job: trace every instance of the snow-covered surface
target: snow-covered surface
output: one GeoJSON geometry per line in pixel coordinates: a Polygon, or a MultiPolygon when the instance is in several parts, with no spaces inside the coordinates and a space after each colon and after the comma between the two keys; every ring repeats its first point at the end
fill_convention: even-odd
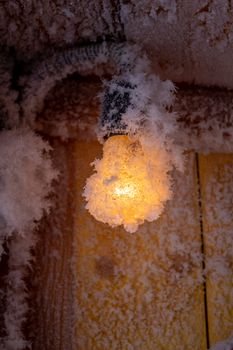
{"type": "Polygon", "coordinates": [[[16,233],[8,242],[9,256],[8,266],[9,270],[6,281],[6,292],[5,301],[6,305],[4,314],[5,336],[2,340],[0,337],[0,345],[2,350],[23,350],[30,345],[30,341],[26,340],[23,328],[26,323],[29,311],[28,299],[29,297],[27,282],[25,281],[29,274],[32,261],[32,249],[36,247],[37,237],[32,231],[28,231],[26,237],[16,233]]]}
{"type": "Polygon", "coordinates": [[[50,0],[38,0],[35,7],[32,0],[26,1],[19,1],[5,1],[0,8],[0,44],[14,48],[18,58],[27,61],[52,46],[63,47],[67,45],[93,41],[105,37],[119,38],[125,34],[126,39],[142,46],[153,61],[155,73],[174,81],[178,81],[208,85],[215,85],[233,88],[233,79],[231,59],[233,54],[233,11],[231,1],[225,0],[195,1],[159,0],[134,0],[114,2],[109,0],[93,0],[89,1],[81,0],[75,2],[64,0],[57,2],[50,0]]]}
{"type": "Polygon", "coordinates": [[[137,43],[141,43],[152,60],[155,71],[163,77],[168,78],[177,82],[186,82],[207,85],[215,85],[233,88],[233,79],[231,58],[233,54],[233,11],[231,1],[225,0],[217,0],[205,1],[201,0],[193,1],[161,0],[131,0],[126,2],[121,0],[121,19],[124,24],[125,34],[127,39],[137,43]]]}
{"type": "Polygon", "coordinates": [[[50,200],[48,196],[51,191],[51,184],[58,174],[54,169],[49,154],[51,148],[48,143],[44,141],[32,131],[26,128],[17,128],[19,129],[1,131],[0,136],[0,251],[0,262],[3,251],[3,243],[5,242],[9,251],[8,267],[9,271],[6,280],[4,320],[4,329],[5,335],[3,339],[0,338],[0,345],[2,350],[22,350],[29,344],[24,339],[23,326],[27,318],[28,306],[28,292],[25,279],[28,275],[30,263],[32,259],[31,252],[36,243],[36,237],[33,233],[33,230],[45,212],[49,212],[51,204],[50,200]]]}
{"type": "Polygon", "coordinates": [[[232,315],[233,301],[233,295],[232,291],[233,281],[233,271],[232,267],[233,255],[233,234],[232,225],[233,209],[232,205],[233,199],[233,161],[232,156],[224,155],[220,156],[216,155],[214,156],[200,157],[201,185],[203,209],[203,223],[206,267],[207,283],[207,298],[209,305],[209,326],[212,342],[216,342],[227,337],[232,333],[233,327],[233,319],[232,315]],[[224,322],[224,327],[221,326],[224,322]]]}
{"type": "Polygon", "coordinates": [[[0,11],[0,44],[15,48],[17,56],[21,59],[27,60],[39,53],[52,46],[63,46],[69,44],[85,41],[92,41],[103,35],[108,35],[114,32],[117,28],[117,23],[113,23],[111,0],[91,0],[87,2],[86,0],[71,1],[67,0],[56,1],[50,0],[38,0],[35,5],[33,0],[26,1],[21,0],[19,1],[7,1],[1,4],[0,11]]]}
{"type": "Polygon", "coordinates": [[[196,88],[194,91],[191,86],[182,86],[177,89],[175,102],[173,108],[177,114],[178,126],[178,132],[174,137],[177,143],[182,145],[186,149],[190,149],[204,154],[217,152],[218,153],[232,153],[233,149],[233,95],[232,91],[227,91],[216,89],[196,88]]]}
{"type": "Polygon", "coordinates": [[[212,347],[211,348],[210,350],[232,350],[233,348],[233,336],[229,338],[224,341],[218,343],[212,347]]]}
{"type": "Polygon", "coordinates": [[[1,233],[8,231],[10,235],[14,230],[23,233],[25,229],[33,228],[36,221],[40,220],[43,215],[44,211],[48,212],[51,204],[49,200],[48,195],[51,190],[51,181],[57,177],[57,173],[53,168],[49,153],[52,150],[48,143],[43,140],[33,132],[28,129],[23,128],[21,129],[2,131],[0,137],[0,171],[1,177],[0,200],[1,233]]]}

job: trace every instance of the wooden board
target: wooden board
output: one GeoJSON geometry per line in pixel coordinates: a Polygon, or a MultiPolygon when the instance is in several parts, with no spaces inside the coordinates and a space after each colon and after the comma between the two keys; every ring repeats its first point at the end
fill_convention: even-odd
{"type": "Polygon", "coordinates": [[[34,349],[63,350],[71,349],[86,350],[136,349],[141,350],[207,350],[207,333],[211,345],[230,336],[232,329],[233,298],[232,293],[232,248],[233,156],[221,155],[199,156],[200,194],[198,189],[197,166],[194,153],[188,154],[187,169],[185,176],[174,173],[174,198],[167,206],[161,218],[155,222],[142,225],[137,233],[130,234],[119,228],[114,229],[97,221],[87,212],[82,194],[86,179],[93,172],[90,163],[97,157],[101,157],[101,146],[94,142],[81,141],[62,144],[55,142],[56,161],[60,164],[62,175],[57,191],[57,205],[52,214],[43,224],[40,229],[42,238],[38,248],[35,276],[36,314],[32,323],[35,334],[32,338],[34,349]],[[206,332],[205,305],[202,280],[201,245],[201,232],[204,238],[205,261],[207,272],[207,298],[208,332],[206,332]],[[202,221],[203,225],[200,225],[200,210],[203,210],[202,221]],[[201,206],[198,205],[199,193],[201,197],[201,206]],[[78,315],[75,320],[75,309],[78,315]]]}
{"type": "Polygon", "coordinates": [[[76,179],[75,197],[76,201],[76,218],[74,230],[76,236],[77,254],[76,258],[78,315],[77,326],[77,349],[84,350],[106,349],[171,350],[206,350],[205,320],[203,291],[201,277],[202,266],[200,257],[201,249],[197,184],[195,162],[195,158],[193,154],[188,155],[187,171],[184,177],[175,173],[175,197],[168,205],[162,217],[156,222],[142,225],[137,233],[129,234],[121,228],[112,229],[107,225],[98,222],[87,212],[82,194],[86,179],[92,172],[90,164],[95,158],[101,156],[101,147],[98,143],[76,142],[74,146],[75,150],[76,171],[73,175],[76,179]]]}
{"type": "Polygon", "coordinates": [[[55,204],[49,217],[44,218],[38,229],[39,242],[37,246],[36,257],[33,274],[31,278],[31,295],[30,306],[34,311],[28,323],[28,333],[33,344],[33,350],[76,350],[75,333],[76,326],[74,322],[75,316],[75,300],[74,293],[76,289],[74,271],[72,261],[74,255],[73,250],[73,227],[72,223],[74,210],[73,203],[73,184],[72,153],[73,147],[72,143],[64,143],[50,140],[54,149],[54,160],[57,167],[60,171],[60,176],[56,188],[53,200],[55,204]]]}
{"type": "Polygon", "coordinates": [[[203,228],[204,236],[205,258],[207,273],[207,293],[208,319],[210,346],[219,341],[224,340],[232,334],[233,326],[233,223],[233,155],[215,154],[206,156],[199,156],[199,166],[201,189],[203,216],[203,228]]]}

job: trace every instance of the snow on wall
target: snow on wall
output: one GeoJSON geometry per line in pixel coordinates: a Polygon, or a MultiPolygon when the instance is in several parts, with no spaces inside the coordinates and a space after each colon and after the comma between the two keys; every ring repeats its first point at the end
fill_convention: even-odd
{"type": "MultiPolygon", "coordinates": [[[[200,84],[233,87],[233,79],[231,59],[232,55],[232,11],[230,2],[213,0],[203,4],[203,1],[185,2],[166,0],[147,1],[134,1],[121,2],[121,21],[124,23],[126,38],[142,45],[152,58],[154,71],[166,78],[200,84]]],[[[117,16],[113,13],[112,2],[106,1],[79,2],[79,6],[67,1],[61,2],[59,6],[52,1],[40,1],[35,5],[30,1],[8,1],[2,4],[0,11],[0,43],[14,48],[18,59],[26,61],[45,50],[51,45],[62,46],[84,41],[95,40],[100,36],[111,34],[115,35],[119,27],[117,16]]],[[[43,188],[41,177],[45,176],[48,185],[55,176],[48,159],[45,163],[43,152],[48,150],[48,146],[30,131],[4,131],[1,135],[1,152],[0,164],[1,180],[0,189],[4,203],[9,204],[6,212],[1,204],[1,225],[0,248],[5,239],[6,233],[18,228],[25,230],[25,223],[33,224],[32,219],[39,219],[42,215],[44,204],[48,210],[48,202],[43,198],[37,202],[38,193],[28,178],[28,170],[32,169],[30,179],[41,185],[39,194],[48,194],[48,188],[43,188]],[[22,204],[13,208],[8,200],[13,195],[23,195],[17,192],[20,187],[25,189],[30,186],[32,198],[24,197],[24,216],[15,214],[22,204]],[[40,174],[41,161],[45,166],[47,173],[40,174]],[[11,193],[10,183],[15,185],[15,193],[11,193]],[[18,158],[17,152],[21,149],[23,156],[18,158]],[[25,172],[20,179],[21,168],[25,172]],[[15,223],[12,217],[20,220],[15,223]],[[31,144],[36,147],[31,150],[31,144]],[[4,161],[8,159],[8,166],[4,161]],[[29,167],[33,164],[33,169],[29,167]]],[[[21,349],[25,345],[21,329],[27,311],[25,287],[23,280],[34,242],[30,243],[30,239],[24,241],[23,237],[15,235],[9,243],[10,251],[10,270],[7,297],[8,301],[5,316],[7,336],[1,344],[8,349],[21,349]],[[28,258],[13,253],[23,248],[28,258]],[[22,303],[22,310],[18,307],[22,303]]],[[[217,149],[232,150],[231,136],[232,132],[232,124],[222,122],[220,113],[228,108],[227,115],[231,116],[231,107],[207,98],[217,118],[216,120],[203,121],[199,122],[204,131],[199,140],[196,134],[189,140],[192,131],[183,136],[178,136],[180,144],[189,144],[193,149],[213,151],[217,149]]],[[[18,94],[11,89],[12,65],[3,57],[0,64],[0,94],[1,114],[10,127],[18,122],[18,106],[14,103],[18,94]]],[[[184,116],[194,100],[198,106],[199,98],[188,98],[184,101],[184,116]]],[[[208,113],[204,102],[198,112],[202,115],[208,113]]],[[[194,260],[199,264],[201,257],[193,255],[194,260]]],[[[64,135],[63,127],[65,122],[61,127],[63,137],[69,136],[69,131],[64,135]]],[[[88,122],[84,121],[84,128],[88,128],[88,122]]],[[[189,285],[194,288],[198,285],[193,285],[190,281],[189,285]]],[[[67,314],[67,324],[71,325],[67,314]]],[[[182,272],[187,268],[184,264],[182,272]]],[[[201,280],[198,275],[197,284],[201,280]]],[[[194,120],[198,114],[193,114],[194,120]]],[[[180,305],[182,309],[184,299],[180,305]]],[[[152,333],[158,330],[153,328],[152,333]]]]}
{"type": "Polygon", "coordinates": [[[209,85],[215,85],[233,88],[233,78],[231,60],[233,52],[233,10],[231,1],[225,0],[204,0],[189,1],[167,0],[134,0],[114,2],[109,0],[94,0],[90,1],[80,0],[73,2],[66,0],[55,2],[51,0],[38,0],[35,7],[33,0],[26,1],[17,1],[10,0],[3,3],[0,9],[0,44],[15,48],[17,57],[26,61],[52,46],[61,47],[71,44],[94,41],[100,37],[111,36],[117,38],[119,33],[123,36],[125,34],[127,40],[134,42],[142,46],[153,61],[155,73],[159,73],[163,77],[179,82],[185,82],[209,85]]]}
{"type": "Polygon", "coordinates": [[[29,310],[28,299],[29,297],[27,284],[25,280],[29,273],[32,261],[32,250],[36,246],[37,238],[33,231],[28,231],[26,237],[16,233],[9,241],[8,245],[9,253],[9,259],[8,264],[9,272],[6,279],[6,293],[5,300],[6,306],[4,314],[4,324],[5,328],[4,330],[6,334],[0,341],[1,349],[6,350],[23,350],[28,347],[30,347],[30,342],[25,339],[25,335],[23,329],[27,319],[29,310]]]}
{"type": "MultiPolygon", "coordinates": [[[[232,206],[233,190],[233,170],[232,157],[224,156],[214,159],[209,165],[211,172],[207,170],[202,173],[201,177],[203,204],[203,224],[205,236],[205,252],[207,285],[207,298],[211,306],[208,311],[211,322],[209,324],[213,339],[212,342],[218,341],[223,339],[230,335],[233,329],[232,309],[233,301],[233,295],[232,291],[233,281],[233,273],[232,269],[233,255],[233,239],[232,224],[233,210],[232,206]],[[221,326],[224,321],[224,327],[221,326]]],[[[200,163],[203,170],[205,160],[204,158],[200,163]]]]}
{"type": "Polygon", "coordinates": [[[233,42],[233,10],[231,1],[225,0],[205,0],[189,1],[167,0],[135,0],[125,1],[121,0],[121,19],[124,25],[126,38],[142,45],[150,56],[153,62],[155,72],[159,73],[162,77],[168,78],[177,82],[186,82],[207,85],[215,85],[229,87],[233,87],[233,72],[232,68],[233,42]]]}
{"type": "Polygon", "coordinates": [[[192,87],[184,86],[177,89],[176,98],[172,109],[177,113],[177,118],[179,127],[178,131],[174,137],[177,143],[182,145],[184,149],[191,149],[197,152],[206,154],[213,152],[232,153],[233,149],[233,95],[231,91],[216,89],[197,88],[193,91],[192,87]]]}
{"type": "Polygon", "coordinates": [[[96,130],[100,111],[99,94],[101,90],[101,83],[99,78],[84,78],[72,76],[57,83],[56,85],[47,95],[44,102],[44,108],[43,112],[38,114],[35,121],[36,129],[47,136],[58,137],[64,140],[73,140],[78,138],[80,140],[92,140],[96,139],[96,130]]]}
{"type": "Polygon", "coordinates": [[[233,336],[224,341],[218,343],[212,347],[211,348],[210,350],[232,350],[233,346],[233,336]]]}
{"type": "Polygon", "coordinates": [[[50,146],[38,136],[28,129],[23,128],[15,130],[2,131],[0,135],[0,171],[1,177],[0,200],[0,215],[2,227],[1,234],[8,232],[10,236],[15,230],[23,233],[25,229],[33,228],[36,221],[40,220],[44,212],[49,210],[51,204],[49,200],[48,195],[51,189],[51,181],[57,177],[57,173],[53,168],[51,160],[49,157],[50,146]]]}

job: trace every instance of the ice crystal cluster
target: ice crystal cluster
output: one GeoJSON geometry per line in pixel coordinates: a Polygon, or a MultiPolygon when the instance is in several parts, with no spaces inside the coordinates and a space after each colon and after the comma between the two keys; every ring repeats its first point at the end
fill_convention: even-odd
{"type": "Polygon", "coordinates": [[[45,212],[49,212],[51,204],[49,194],[52,189],[52,183],[59,173],[54,169],[50,158],[51,146],[31,129],[20,122],[19,112],[20,108],[16,101],[18,94],[12,87],[13,62],[9,53],[1,52],[0,59],[0,139],[0,262],[6,246],[8,250],[8,266],[9,270],[5,284],[5,293],[0,306],[5,311],[3,315],[4,329],[4,336],[0,338],[0,348],[6,350],[18,350],[23,349],[30,344],[24,338],[22,328],[29,310],[27,301],[28,295],[25,281],[32,258],[32,250],[35,246],[37,239],[33,231],[45,212]]]}
{"type": "Polygon", "coordinates": [[[153,221],[157,219],[161,213],[164,207],[164,203],[171,197],[170,179],[168,173],[169,169],[166,152],[160,149],[156,149],[155,145],[149,145],[122,135],[110,137],[105,143],[103,147],[103,159],[94,162],[96,173],[88,179],[84,193],[87,200],[87,208],[94,217],[98,220],[107,223],[113,227],[123,225],[126,230],[130,232],[134,232],[138,229],[138,225],[143,223],[144,220],[153,221]]]}
{"type": "Polygon", "coordinates": [[[36,221],[39,221],[43,215],[43,211],[49,211],[50,204],[48,194],[51,189],[50,187],[52,180],[56,177],[56,173],[53,167],[49,154],[51,147],[32,131],[29,129],[21,128],[19,129],[2,131],[0,139],[0,171],[1,177],[0,200],[0,210],[1,226],[4,230],[9,232],[18,231],[23,233],[27,229],[32,229],[36,221]]]}

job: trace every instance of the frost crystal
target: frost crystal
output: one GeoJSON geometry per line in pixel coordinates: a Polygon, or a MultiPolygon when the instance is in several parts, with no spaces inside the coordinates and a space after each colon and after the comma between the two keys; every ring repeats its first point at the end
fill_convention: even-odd
{"type": "Polygon", "coordinates": [[[35,221],[40,220],[44,212],[49,210],[51,204],[47,196],[51,189],[51,181],[56,178],[57,174],[53,168],[49,155],[51,147],[31,130],[24,128],[10,131],[2,131],[0,135],[0,205],[1,231],[7,232],[17,231],[22,232],[27,228],[31,228],[35,226],[35,221]]]}

